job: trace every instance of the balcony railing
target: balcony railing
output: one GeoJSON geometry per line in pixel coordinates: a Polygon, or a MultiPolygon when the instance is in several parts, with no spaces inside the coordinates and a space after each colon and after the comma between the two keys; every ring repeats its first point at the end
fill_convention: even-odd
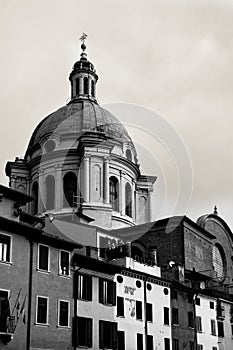
{"type": "Polygon", "coordinates": [[[16,316],[0,316],[0,335],[4,335],[2,334],[9,335],[13,335],[15,331],[16,326],[15,317],[16,316]]]}

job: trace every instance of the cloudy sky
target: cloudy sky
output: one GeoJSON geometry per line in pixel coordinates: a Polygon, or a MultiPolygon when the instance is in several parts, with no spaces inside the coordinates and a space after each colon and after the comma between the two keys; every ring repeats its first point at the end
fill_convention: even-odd
{"type": "Polygon", "coordinates": [[[0,0],[0,38],[1,52],[0,59],[1,121],[0,144],[0,183],[7,185],[8,181],[4,173],[6,162],[24,154],[32,132],[42,118],[66,103],[70,93],[68,77],[73,64],[80,54],[80,43],[78,39],[83,31],[88,34],[88,56],[95,65],[99,78],[97,93],[101,105],[105,105],[124,121],[136,143],[143,172],[152,175],[158,175],[153,198],[153,217],[185,213],[194,220],[202,214],[213,212],[214,204],[218,206],[219,213],[233,229],[233,149],[232,145],[233,111],[233,4],[232,0],[182,0],[116,0],[81,1],[77,0],[0,0]]]}

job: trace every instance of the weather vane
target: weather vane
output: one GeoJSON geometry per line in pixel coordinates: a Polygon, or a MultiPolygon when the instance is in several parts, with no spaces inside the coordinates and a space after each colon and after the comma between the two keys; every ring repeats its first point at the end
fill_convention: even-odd
{"type": "Polygon", "coordinates": [[[83,44],[85,43],[87,36],[87,34],[83,33],[80,38],[80,42],[81,40],[83,44]]]}

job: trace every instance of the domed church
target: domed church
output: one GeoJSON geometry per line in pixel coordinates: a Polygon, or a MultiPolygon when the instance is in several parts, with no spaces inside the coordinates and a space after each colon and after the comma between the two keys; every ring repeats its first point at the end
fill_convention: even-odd
{"type": "Polygon", "coordinates": [[[71,97],[69,103],[46,117],[38,125],[32,135],[27,149],[23,159],[16,157],[15,162],[8,162],[6,166],[6,174],[9,178],[11,188],[34,197],[36,201],[24,208],[28,214],[38,215],[42,217],[50,213],[54,216],[73,216],[82,223],[94,225],[107,229],[126,227],[151,221],[151,194],[156,177],[141,174],[135,147],[126,129],[113,114],[99,105],[96,98],[96,88],[98,77],[94,66],[87,57],[85,39],[85,35],[82,39],[80,59],[75,63],[69,77],[71,85],[71,97]]]}

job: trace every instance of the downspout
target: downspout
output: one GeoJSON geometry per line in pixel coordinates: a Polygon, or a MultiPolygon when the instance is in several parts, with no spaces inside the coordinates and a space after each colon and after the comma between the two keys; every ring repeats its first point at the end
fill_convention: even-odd
{"type": "Polygon", "coordinates": [[[193,296],[193,307],[194,323],[194,350],[197,350],[197,334],[196,319],[196,299],[197,295],[196,292],[193,296]]]}
{"type": "Polygon", "coordinates": [[[147,298],[146,287],[147,277],[145,277],[144,282],[144,316],[145,322],[144,320],[145,340],[145,350],[147,350],[147,338],[148,334],[147,317],[146,307],[147,303],[147,298]]]}
{"type": "Polygon", "coordinates": [[[26,346],[26,350],[30,350],[31,336],[31,313],[32,295],[32,284],[33,266],[33,240],[32,242],[29,238],[30,249],[29,254],[29,277],[28,296],[28,306],[27,325],[27,331],[26,346]]]}

